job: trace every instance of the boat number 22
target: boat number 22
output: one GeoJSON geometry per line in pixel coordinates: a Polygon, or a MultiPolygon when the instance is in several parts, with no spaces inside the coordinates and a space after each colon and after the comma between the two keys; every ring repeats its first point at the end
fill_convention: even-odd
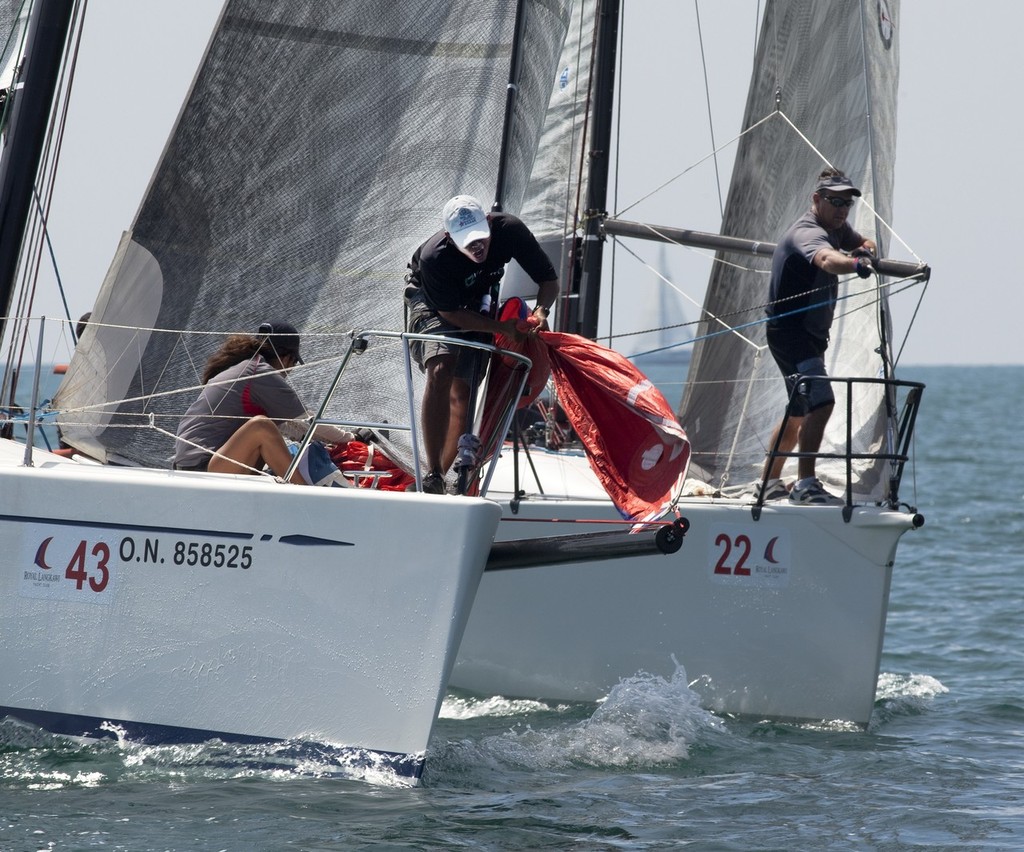
{"type": "Polygon", "coordinates": [[[750,576],[751,572],[745,565],[750,555],[751,549],[751,541],[746,534],[738,534],[733,537],[725,533],[719,533],[715,540],[716,548],[720,548],[721,552],[714,570],[714,574],[737,576],[750,576]]]}

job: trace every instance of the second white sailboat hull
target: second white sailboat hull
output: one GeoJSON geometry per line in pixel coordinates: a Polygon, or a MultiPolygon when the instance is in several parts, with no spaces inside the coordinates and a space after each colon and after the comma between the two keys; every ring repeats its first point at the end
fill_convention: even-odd
{"type": "MultiPolygon", "coordinates": [[[[643,672],[669,677],[681,664],[706,707],[720,713],[791,720],[840,720],[866,726],[872,711],[884,632],[893,562],[899,537],[915,524],[912,516],[875,507],[856,507],[848,524],[840,508],[791,506],[785,502],[767,504],[757,522],[752,518],[752,502],[728,499],[686,498],[678,507],[691,526],[678,554],[487,573],[480,587],[452,678],[452,685],[481,693],[563,700],[599,700],[621,679],[643,672]]],[[[513,523],[502,523],[499,536],[525,538],[567,531],[548,519],[618,519],[609,502],[547,498],[519,502],[513,523]]]]}

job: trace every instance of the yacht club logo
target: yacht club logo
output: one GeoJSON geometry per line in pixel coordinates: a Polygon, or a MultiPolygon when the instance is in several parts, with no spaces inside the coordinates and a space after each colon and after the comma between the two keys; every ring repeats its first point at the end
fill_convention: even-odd
{"type": "Polygon", "coordinates": [[[891,48],[895,28],[888,0],[878,0],[877,4],[878,22],[880,36],[886,49],[891,48]]]}

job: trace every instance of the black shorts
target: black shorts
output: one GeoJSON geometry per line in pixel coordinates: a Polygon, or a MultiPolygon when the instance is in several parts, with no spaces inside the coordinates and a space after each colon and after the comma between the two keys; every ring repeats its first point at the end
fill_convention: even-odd
{"type": "Polygon", "coordinates": [[[801,381],[802,376],[828,376],[823,358],[827,343],[790,330],[773,328],[770,324],[766,329],[767,341],[771,352],[785,379],[788,398],[787,413],[791,416],[802,417],[817,409],[834,404],[835,398],[830,381],[801,381]]]}

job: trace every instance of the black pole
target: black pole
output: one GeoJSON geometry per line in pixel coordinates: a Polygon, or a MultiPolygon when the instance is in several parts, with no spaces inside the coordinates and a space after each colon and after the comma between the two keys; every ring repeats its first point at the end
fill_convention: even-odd
{"type": "Polygon", "coordinates": [[[512,136],[512,125],[517,97],[520,72],[522,31],[524,25],[525,9],[525,0],[518,0],[513,35],[512,47],[506,95],[506,101],[494,201],[492,207],[492,212],[501,212],[504,208],[504,195],[508,162],[512,136]]]}
{"type": "MultiPolygon", "coordinates": [[[[518,0],[513,35],[502,135],[500,146],[497,177],[492,212],[502,212],[506,178],[512,135],[512,125],[517,97],[520,71],[522,31],[525,17],[525,0],[518,0]]],[[[473,352],[473,363],[470,385],[470,396],[463,431],[459,441],[459,451],[454,466],[458,473],[457,494],[467,494],[481,462],[481,443],[473,430],[476,410],[481,388],[479,380],[480,372],[485,369],[484,352],[473,352]]],[[[499,289],[497,283],[490,292],[490,303],[487,312],[491,318],[497,317],[499,289]]]]}
{"type": "MultiPolygon", "coordinates": [[[[614,219],[605,219],[602,224],[602,233],[683,245],[691,247],[720,250],[766,257],[771,257],[775,248],[775,243],[689,230],[666,226],[644,224],[614,219]]],[[[879,274],[894,277],[916,277],[927,278],[930,274],[930,269],[926,264],[880,258],[873,264],[879,274]]]]}
{"type": "Polygon", "coordinates": [[[654,530],[647,530],[632,534],[626,531],[615,531],[493,542],[484,571],[497,571],[582,562],[589,562],[619,559],[625,557],[651,555],[673,555],[681,549],[689,523],[685,518],[669,524],[661,524],[654,530]]]}
{"type": "Polygon", "coordinates": [[[33,203],[33,192],[45,142],[47,127],[60,70],[61,60],[74,6],[73,0],[36,0],[29,26],[24,63],[19,82],[12,86],[13,104],[7,128],[7,144],[0,160],[0,310],[0,336],[13,299],[15,281],[21,248],[33,203]]]}
{"type": "Polygon", "coordinates": [[[584,220],[581,273],[576,317],[570,317],[566,328],[589,338],[597,337],[603,248],[602,221],[606,214],[607,197],[614,102],[615,72],[619,24],[619,0],[599,0],[596,25],[596,44],[592,91],[591,129],[588,156],[588,181],[584,220]]]}

